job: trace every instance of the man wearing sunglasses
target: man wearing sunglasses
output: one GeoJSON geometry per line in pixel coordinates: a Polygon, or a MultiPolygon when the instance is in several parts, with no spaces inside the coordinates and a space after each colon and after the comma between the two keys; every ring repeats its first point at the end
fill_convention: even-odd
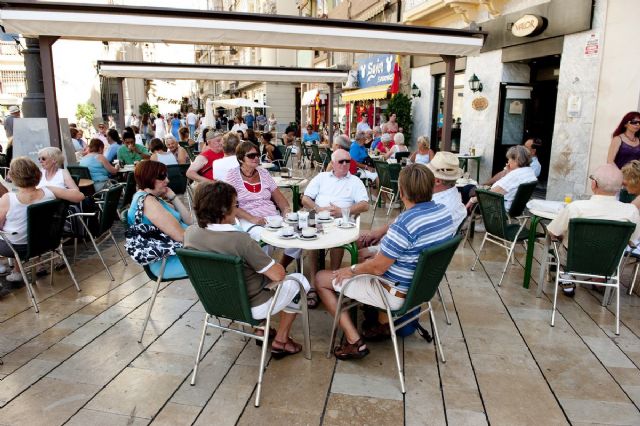
{"type": "MultiPolygon", "coordinates": [[[[622,185],[623,176],[621,171],[614,164],[605,164],[596,169],[593,174],[589,176],[593,195],[589,200],[580,200],[569,203],[548,226],[547,229],[551,237],[562,240],[559,255],[561,264],[565,264],[569,238],[568,233],[570,219],[577,218],[613,220],[635,223],[636,227],[630,239],[635,242],[640,236],[640,215],[637,208],[633,204],[623,203],[615,199],[622,185]]],[[[575,285],[571,284],[563,287],[563,292],[566,296],[573,297],[575,293],[575,285]]]]}
{"type": "MultiPolygon", "coordinates": [[[[325,210],[330,211],[332,217],[338,217],[342,215],[341,208],[350,207],[350,214],[356,216],[367,211],[369,207],[367,190],[359,178],[349,173],[351,160],[349,152],[341,148],[332,153],[332,171],[320,173],[311,180],[306,189],[302,201],[303,206],[317,212],[325,210]]],[[[331,268],[336,269],[340,266],[344,252],[343,248],[335,248],[330,250],[331,256],[331,268]]],[[[317,270],[317,256],[310,255],[310,263],[311,271],[310,276],[314,277],[317,270]]],[[[312,288],[308,298],[317,300],[317,296],[312,288]]],[[[311,302],[309,307],[316,307],[311,302]]]]}

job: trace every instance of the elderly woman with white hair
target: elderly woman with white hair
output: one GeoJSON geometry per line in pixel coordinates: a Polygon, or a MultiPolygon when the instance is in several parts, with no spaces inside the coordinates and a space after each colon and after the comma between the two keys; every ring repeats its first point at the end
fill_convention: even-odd
{"type": "Polygon", "coordinates": [[[78,186],[75,183],[68,170],[62,168],[64,163],[64,158],[60,149],[55,147],[45,147],[38,151],[38,158],[40,166],[40,170],[42,175],[37,188],[41,188],[45,186],[50,186],[62,188],[78,190],[78,186]]]}
{"type": "Polygon", "coordinates": [[[380,140],[380,143],[377,144],[375,150],[381,154],[386,155],[389,151],[394,145],[394,143],[392,139],[392,136],[388,133],[383,133],[380,140]]]}
{"type": "Polygon", "coordinates": [[[394,158],[396,153],[404,152],[408,152],[408,149],[405,144],[405,136],[401,133],[397,133],[393,136],[394,144],[388,151],[385,155],[385,159],[394,158]]]}

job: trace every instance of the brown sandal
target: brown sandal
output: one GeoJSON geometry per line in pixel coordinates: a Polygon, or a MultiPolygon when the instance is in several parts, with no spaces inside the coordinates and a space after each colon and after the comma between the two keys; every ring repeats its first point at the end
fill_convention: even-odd
{"type": "Polygon", "coordinates": [[[272,343],[271,350],[272,357],[276,359],[280,359],[290,355],[298,354],[302,349],[302,345],[290,338],[285,342],[280,342],[274,339],[272,343]],[[282,347],[274,347],[276,346],[276,344],[282,347]]]}
{"type": "Polygon", "coordinates": [[[351,344],[346,341],[341,346],[337,346],[334,350],[335,357],[341,360],[360,359],[364,357],[369,354],[369,350],[363,340],[359,339],[356,343],[351,344]]]}
{"type": "MultiPolygon", "coordinates": [[[[275,337],[277,332],[274,328],[270,328],[269,331],[268,340],[273,340],[275,337]]],[[[263,341],[256,339],[255,342],[257,346],[262,347],[263,343],[263,341]]],[[[261,330],[257,330],[256,334],[260,336],[264,336],[264,332],[261,330]]]]}
{"type": "Polygon", "coordinates": [[[377,324],[367,329],[363,329],[362,334],[362,338],[366,341],[383,341],[391,338],[389,324],[377,324]]]}

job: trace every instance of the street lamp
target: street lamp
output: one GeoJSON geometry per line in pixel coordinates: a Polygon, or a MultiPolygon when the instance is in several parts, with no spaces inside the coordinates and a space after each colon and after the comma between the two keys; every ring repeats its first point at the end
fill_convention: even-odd
{"type": "Polygon", "coordinates": [[[414,83],[413,82],[411,90],[411,94],[413,98],[417,98],[421,97],[421,92],[417,85],[414,83]]]}
{"type": "Polygon", "coordinates": [[[475,72],[469,80],[469,84],[470,90],[474,93],[478,92],[478,91],[482,92],[483,88],[482,82],[480,80],[476,75],[475,72]]]}

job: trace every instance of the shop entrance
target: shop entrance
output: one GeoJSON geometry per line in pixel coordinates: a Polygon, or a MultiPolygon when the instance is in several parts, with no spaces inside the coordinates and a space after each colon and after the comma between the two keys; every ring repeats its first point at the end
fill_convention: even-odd
{"type": "Polygon", "coordinates": [[[527,138],[536,137],[542,139],[542,148],[537,153],[542,169],[539,179],[542,187],[546,187],[549,170],[550,156],[556,110],[557,92],[560,62],[559,55],[545,57],[522,61],[530,66],[530,84],[501,83],[499,111],[493,162],[493,174],[503,169],[506,161],[505,156],[507,151],[511,146],[523,143],[527,138]]]}

